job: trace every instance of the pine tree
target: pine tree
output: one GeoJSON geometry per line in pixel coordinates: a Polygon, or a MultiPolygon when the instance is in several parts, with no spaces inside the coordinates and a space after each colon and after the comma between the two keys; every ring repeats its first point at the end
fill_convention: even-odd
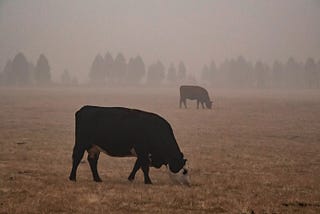
{"type": "Polygon", "coordinates": [[[172,84],[176,84],[177,80],[176,68],[175,67],[173,63],[171,63],[168,69],[167,78],[168,82],[172,84]]]}
{"type": "MultiPolygon", "coordinates": [[[[45,57],[46,56],[42,54],[40,55],[35,68],[35,77],[34,75],[35,80],[38,85],[43,85],[51,83],[51,78],[50,67],[47,58],[45,57]]],[[[30,67],[32,67],[31,65],[30,67]]]]}
{"type": "Polygon", "coordinates": [[[182,82],[186,79],[186,74],[187,76],[186,72],[187,74],[186,68],[183,62],[181,61],[179,64],[178,68],[177,79],[182,82]]]}
{"type": "Polygon", "coordinates": [[[29,64],[26,58],[23,53],[19,52],[14,58],[12,62],[12,69],[10,75],[10,80],[12,80],[12,84],[17,85],[29,85],[31,82],[30,74],[29,69],[29,64]]]}
{"type": "Polygon", "coordinates": [[[99,85],[103,85],[105,82],[106,77],[106,73],[105,66],[104,68],[105,63],[101,55],[99,53],[95,58],[92,64],[89,75],[90,81],[93,84],[99,85]]]}

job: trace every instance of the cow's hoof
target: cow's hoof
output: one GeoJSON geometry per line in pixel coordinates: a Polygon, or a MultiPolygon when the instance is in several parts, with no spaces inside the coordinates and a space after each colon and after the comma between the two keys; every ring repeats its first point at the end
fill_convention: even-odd
{"type": "Polygon", "coordinates": [[[69,180],[75,182],[76,182],[76,178],[72,177],[69,177],[69,180]]]}
{"type": "Polygon", "coordinates": [[[152,184],[152,182],[150,181],[145,181],[145,184],[152,184]]]}
{"type": "Polygon", "coordinates": [[[99,177],[98,179],[94,179],[95,182],[102,182],[102,181],[99,177]]]}
{"type": "Polygon", "coordinates": [[[131,183],[134,179],[134,177],[130,177],[129,175],[128,179],[131,183]]]}

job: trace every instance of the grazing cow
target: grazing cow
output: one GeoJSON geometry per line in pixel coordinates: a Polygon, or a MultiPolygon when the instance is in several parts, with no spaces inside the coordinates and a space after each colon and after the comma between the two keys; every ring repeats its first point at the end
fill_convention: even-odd
{"type": "Polygon", "coordinates": [[[206,106],[206,107],[210,109],[212,108],[212,100],[211,102],[207,91],[207,90],[199,86],[184,85],[180,87],[180,108],[182,107],[182,103],[184,104],[185,108],[187,108],[186,101],[186,99],[197,100],[197,108],[199,108],[199,103],[201,103],[203,109],[204,107],[204,102],[206,106]]]}
{"type": "Polygon", "coordinates": [[[146,112],[139,110],[117,107],[83,106],[75,115],[76,122],[75,127],[75,144],[73,150],[73,164],[69,179],[76,182],[76,170],[86,150],[89,153],[87,159],[91,169],[94,181],[101,182],[97,169],[97,164],[100,152],[101,151],[113,157],[137,157],[133,169],[128,178],[131,182],[134,179],[136,172],[141,168],[144,174],[144,180],[145,184],[152,184],[151,180],[149,176],[149,166],[159,168],[163,165],[166,165],[170,173],[181,183],[189,185],[189,176],[186,167],[186,160],[179,148],[175,139],[172,128],[168,122],[157,114],[146,112]]]}

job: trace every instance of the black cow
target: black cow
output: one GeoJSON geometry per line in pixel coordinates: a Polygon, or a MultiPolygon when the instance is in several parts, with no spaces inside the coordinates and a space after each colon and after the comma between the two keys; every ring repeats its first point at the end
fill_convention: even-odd
{"type": "Polygon", "coordinates": [[[211,102],[207,91],[207,90],[199,86],[184,85],[180,87],[180,108],[182,107],[182,103],[184,104],[185,108],[187,108],[186,101],[186,99],[197,100],[197,108],[199,108],[199,103],[201,103],[203,109],[204,107],[203,103],[204,104],[205,102],[206,107],[210,109],[212,108],[212,100],[211,102]]]}
{"type": "Polygon", "coordinates": [[[134,180],[136,172],[141,168],[144,174],[144,181],[147,185],[152,183],[149,174],[149,166],[159,168],[163,165],[167,165],[170,173],[174,175],[180,183],[189,184],[189,178],[187,169],[185,167],[186,161],[176,142],[171,125],[164,119],[156,114],[133,109],[118,107],[83,106],[75,115],[76,122],[75,127],[75,144],[73,150],[73,164],[69,179],[75,182],[77,168],[86,150],[88,153],[88,158],[94,181],[101,182],[97,169],[97,163],[99,156],[101,150],[110,156],[119,157],[125,157],[136,156],[137,158],[132,171],[128,178],[130,181],[134,180]]]}

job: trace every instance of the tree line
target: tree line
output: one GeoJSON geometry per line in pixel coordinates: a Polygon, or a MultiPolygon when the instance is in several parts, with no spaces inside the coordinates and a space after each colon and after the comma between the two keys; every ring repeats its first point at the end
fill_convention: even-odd
{"type": "Polygon", "coordinates": [[[50,67],[47,59],[42,53],[38,59],[36,65],[35,65],[27,60],[23,53],[20,52],[15,56],[13,60],[8,60],[6,64],[2,73],[0,73],[0,83],[3,85],[7,85],[22,86],[34,84],[41,85],[46,85],[51,83],[51,78],[50,67]]]}
{"type": "MultiPolygon", "coordinates": [[[[52,80],[51,70],[48,59],[44,54],[40,54],[40,55],[35,65],[25,57],[23,53],[19,52],[13,59],[14,60],[9,59],[6,64],[2,72],[0,72],[0,85],[9,86],[29,86],[33,85],[38,86],[48,86],[56,84],[52,80]]],[[[66,69],[62,74],[60,84],[66,85],[77,84],[78,82],[76,77],[72,77],[66,69]]]]}
{"type": "Polygon", "coordinates": [[[271,66],[261,61],[259,61],[252,63],[241,56],[236,59],[227,59],[218,66],[217,67],[213,60],[209,65],[204,65],[200,76],[201,81],[206,84],[215,87],[242,88],[262,88],[305,89],[320,88],[320,59],[317,63],[313,58],[309,58],[304,62],[298,62],[292,56],[284,63],[278,60],[274,61],[271,66]]]}
{"type": "MultiPolygon", "coordinates": [[[[313,58],[309,58],[304,62],[298,62],[292,56],[284,63],[277,60],[270,66],[266,63],[259,61],[253,63],[240,56],[235,59],[227,59],[218,66],[212,60],[209,65],[204,65],[202,69],[199,73],[199,79],[198,81],[192,73],[187,73],[187,69],[183,61],[180,61],[177,67],[174,63],[170,63],[168,68],[159,60],[147,66],[141,56],[132,57],[127,61],[122,53],[118,53],[114,59],[108,51],[103,57],[99,53],[94,58],[88,73],[88,84],[95,86],[122,86],[126,85],[135,86],[141,85],[156,86],[164,85],[167,86],[173,86],[187,83],[200,84],[216,88],[277,88],[290,89],[295,88],[299,89],[320,88],[320,59],[316,62],[313,58]]],[[[0,85],[17,86],[24,86],[31,85],[44,86],[56,84],[69,85],[78,85],[77,77],[71,76],[68,70],[64,70],[58,83],[53,83],[49,62],[47,58],[44,54],[39,55],[36,65],[26,59],[23,53],[18,53],[12,60],[8,60],[2,72],[0,72],[0,85]]]]}
{"type": "Polygon", "coordinates": [[[181,61],[179,65],[177,70],[172,62],[170,66],[167,73],[165,67],[161,61],[157,61],[151,64],[147,68],[141,56],[132,57],[127,61],[122,53],[119,53],[114,59],[108,51],[103,58],[100,53],[94,58],[89,74],[89,79],[91,84],[98,85],[138,85],[142,84],[153,85],[159,85],[165,82],[168,84],[175,84],[183,82],[186,78],[187,74],[187,70],[185,64],[181,61]]]}

